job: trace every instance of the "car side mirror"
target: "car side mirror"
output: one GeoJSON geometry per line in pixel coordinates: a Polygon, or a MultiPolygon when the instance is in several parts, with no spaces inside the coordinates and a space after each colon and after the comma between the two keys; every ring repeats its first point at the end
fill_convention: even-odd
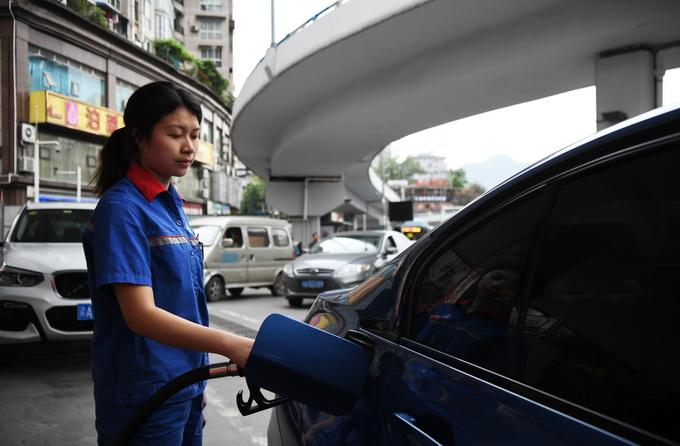
{"type": "Polygon", "coordinates": [[[390,255],[397,254],[398,252],[398,248],[394,246],[388,246],[385,251],[385,255],[390,255]]]}
{"type": "Polygon", "coordinates": [[[246,379],[251,395],[248,401],[244,401],[240,392],[237,398],[237,405],[242,414],[246,415],[271,407],[282,401],[282,397],[294,400],[334,415],[342,415],[350,412],[360,397],[368,374],[369,353],[358,344],[299,321],[279,314],[271,314],[262,324],[244,370],[246,379]],[[260,388],[276,393],[280,397],[273,401],[263,401],[252,397],[254,389],[257,396],[260,388]],[[258,406],[251,407],[254,399],[258,406]]]}
{"type": "Polygon", "coordinates": [[[225,248],[230,248],[234,247],[235,244],[233,239],[229,238],[224,238],[222,241],[222,247],[225,248]]]}

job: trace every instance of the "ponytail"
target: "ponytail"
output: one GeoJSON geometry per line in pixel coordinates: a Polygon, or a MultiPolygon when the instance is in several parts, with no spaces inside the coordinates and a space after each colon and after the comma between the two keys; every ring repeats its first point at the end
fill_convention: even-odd
{"type": "Polygon", "coordinates": [[[136,145],[132,140],[127,127],[122,127],[112,133],[99,153],[99,162],[93,178],[96,193],[99,197],[108,189],[120,180],[126,176],[131,163],[136,157],[136,145]]]}

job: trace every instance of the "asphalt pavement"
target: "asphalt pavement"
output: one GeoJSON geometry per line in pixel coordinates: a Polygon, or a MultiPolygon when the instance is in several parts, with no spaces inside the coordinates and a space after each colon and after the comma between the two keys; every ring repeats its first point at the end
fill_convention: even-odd
{"type": "MultiPolygon", "coordinates": [[[[96,444],[96,433],[94,427],[94,406],[90,368],[90,342],[0,346],[0,442],[3,446],[26,445],[70,445],[75,446],[96,444]]],[[[208,381],[206,393],[208,403],[205,412],[204,446],[231,445],[267,445],[266,432],[269,415],[268,410],[244,418],[236,409],[236,395],[239,390],[246,389],[244,378],[224,378],[208,381]]],[[[242,296],[209,304],[212,326],[247,336],[254,337],[265,316],[278,312],[301,320],[306,313],[312,300],[305,301],[304,308],[289,308],[285,299],[271,296],[266,289],[257,290],[247,289],[242,296]]],[[[225,358],[211,354],[211,362],[223,362],[225,358]]]]}

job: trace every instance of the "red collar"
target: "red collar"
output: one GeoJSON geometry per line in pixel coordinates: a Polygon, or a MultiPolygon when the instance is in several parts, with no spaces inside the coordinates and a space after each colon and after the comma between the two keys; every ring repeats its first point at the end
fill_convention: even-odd
{"type": "Polygon", "coordinates": [[[167,191],[167,190],[154,175],[133,161],[127,173],[127,178],[137,187],[147,200],[150,203],[159,193],[167,191]]]}

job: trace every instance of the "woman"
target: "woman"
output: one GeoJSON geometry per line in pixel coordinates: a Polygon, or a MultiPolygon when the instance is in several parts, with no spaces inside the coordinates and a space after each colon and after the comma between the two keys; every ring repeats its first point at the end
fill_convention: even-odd
{"type": "MultiPolygon", "coordinates": [[[[124,112],[125,126],[112,134],[100,153],[100,162],[94,181],[100,199],[83,238],[91,291],[94,319],[92,362],[98,438],[99,444],[111,444],[138,406],[170,380],[187,371],[208,364],[208,352],[222,354],[243,368],[252,347],[252,340],[209,328],[206,301],[203,289],[203,259],[200,245],[182,209],[183,200],[171,183],[171,178],[185,176],[196,154],[202,117],[200,104],[188,92],[167,82],[154,82],[140,88],[130,97],[124,112]]],[[[201,445],[202,425],[203,382],[182,390],[157,409],[133,440],[132,444],[201,445]]]]}

